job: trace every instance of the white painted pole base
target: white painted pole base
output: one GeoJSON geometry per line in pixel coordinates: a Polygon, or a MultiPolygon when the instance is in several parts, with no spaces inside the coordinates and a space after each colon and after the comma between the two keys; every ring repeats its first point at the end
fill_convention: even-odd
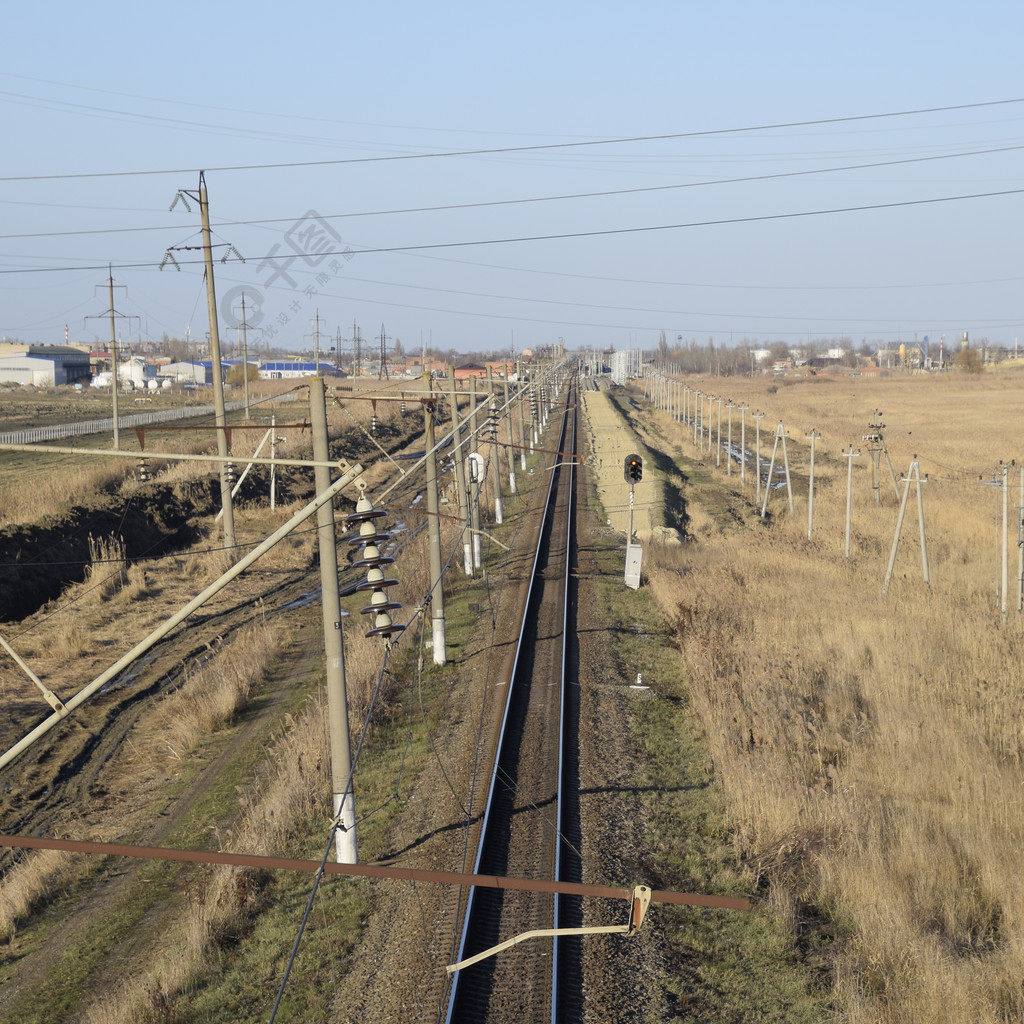
{"type": "Polygon", "coordinates": [[[442,665],[446,664],[446,652],[445,619],[438,617],[432,619],[432,643],[433,662],[437,665],[442,665]]]}
{"type": "Polygon", "coordinates": [[[336,832],[335,845],[336,863],[358,864],[358,857],[356,835],[354,801],[354,794],[350,792],[346,794],[334,793],[334,813],[336,818],[340,815],[341,823],[345,830],[340,829],[336,832]]]}

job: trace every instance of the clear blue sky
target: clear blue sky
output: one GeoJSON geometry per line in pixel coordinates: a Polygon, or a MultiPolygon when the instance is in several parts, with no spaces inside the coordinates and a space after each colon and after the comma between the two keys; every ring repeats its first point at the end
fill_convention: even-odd
{"type": "Polygon", "coordinates": [[[218,258],[230,242],[247,260],[215,265],[222,337],[232,341],[243,289],[250,317],[262,320],[249,338],[296,350],[310,346],[317,313],[324,345],[337,335],[400,338],[405,349],[520,349],[564,339],[566,346],[653,347],[660,335],[720,343],[848,337],[860,341],[982,337],[1011,346],[1024,332],[1021,226],[1024,209],[1024,6],[1018,1],[820,3],[415,3],[298,5],[261,4],[21,4],[4,11],[5,56],[0,78],[4,158],[0,167],[0,333],[40,343],[108,337],[106,280],[112,263],[122,338],[204,335],[209,331],[199,252],[178,248],[179,271],[158,268],[167,248],[198,245],[198,208],[167,210],[178,189],[195,191],[205,168],[218,258]],[[531,150],[445,155],[457,151],[543,147],[531,150]]]}

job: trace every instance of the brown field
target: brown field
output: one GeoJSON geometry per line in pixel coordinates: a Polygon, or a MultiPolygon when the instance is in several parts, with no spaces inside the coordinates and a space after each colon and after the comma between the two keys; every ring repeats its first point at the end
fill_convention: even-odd
{"type": "MultiPolygon", "coordinates": [[[[958,374],[887,379],[816,378],[800,381],[710,379],[686,383],[762,411],[762,458],[769,456],[776,422],[784,423],[793,478],[794,512],[788,513],[785,488],[772,493],[766,521],[753,506],[753,481],[694,448],[692,431],[649,405],[652,381],[630,388],[639,410],[630,418],[646,444],[649,473],[665,454],[677,468],[656,473],[662,481],[679,474],[690,523],[684,546],[647,546],[644,570],[673,626],[690,676],[694,700],[734,822],[736,856],[791,923],[796,941],[813,925],[834,935],[831,968],[835,996],[852,1024],[1024,1020],[1024,889],[1019,863],[1024,841],[1024,696],[1020,685],[1024,635],[1016,594],[1024,371],[1006,370],[969,379],[958,374]],[[916,489],[911,490],[891,587],[882,594],[899,505],[884,459],[877,505],[867,455],[854,460],[851,560],[844,558],[847,459],[840,452],[860,447],[877,408],[897,476],[920,462],[930,585],[923,582],[916,489]],[[1001,615],[998,594],[1001,491],[985,483],[1013,458],[1009,479],[1009,614],[1001,615]],[[809,432],[817,429],[813,536],[808,540],[809,432]]],[[[604,501],[622,503],[621,462],[613,458],[604,501]]],[[[739,442],[739,414],[734,410],[733,440],[739,442]]]]}

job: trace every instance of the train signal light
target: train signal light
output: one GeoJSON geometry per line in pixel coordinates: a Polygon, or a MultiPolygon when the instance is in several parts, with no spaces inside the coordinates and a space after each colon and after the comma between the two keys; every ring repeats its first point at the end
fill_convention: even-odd
{"type": "Polygon", "coordinates": [[[624,474],[626,482],[633,484],[639,483],[642,479],[643,466],[642,459],[639,455],[634,454],[627,457],[624,464],[624,474]]]}

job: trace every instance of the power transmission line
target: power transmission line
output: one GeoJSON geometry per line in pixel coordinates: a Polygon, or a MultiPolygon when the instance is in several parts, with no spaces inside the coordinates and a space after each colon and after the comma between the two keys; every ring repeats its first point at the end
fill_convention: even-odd
{"type": "MultiPolygon", "coordinates": [[[[362,255],[415,252],[476,246],[599,237],[773,221],[859,212],[866,212],[1024,194],[1024,188],[930,198],[782,213],[611,229],[605,229],[526,236],[511,236],[463,241],[392,246],[297,254],[324,257],[329,256],[362,255]]],[[[0,271],[2,275],[102,269],[101,265],[87,264],[75,266],[5,269],[0,271]]],[[[112,264],[118,269],[152,269],[159,265],[148,262],[112,264]]],[[[183,265],[201,263],[199,259],[178,261],[183,265]]]]}
{"type": "Polygon", "coordinates": [[[20,175],[0,177],[0,182],[27,181],[72,180],[195,173],[200,170],[220,172],[246,170],[289,169],[302,167],[329,166],[487,155],[559,150],[587,147],[708,137],[866,121],[1023,103],[1024,97],[983,102],[819,119],[673,133],[507,147],[498,147],[335,159],[329,160],[232,165],[207,168],[173,168],[104,172],[81,172],[45,175],[20,175]]]}

